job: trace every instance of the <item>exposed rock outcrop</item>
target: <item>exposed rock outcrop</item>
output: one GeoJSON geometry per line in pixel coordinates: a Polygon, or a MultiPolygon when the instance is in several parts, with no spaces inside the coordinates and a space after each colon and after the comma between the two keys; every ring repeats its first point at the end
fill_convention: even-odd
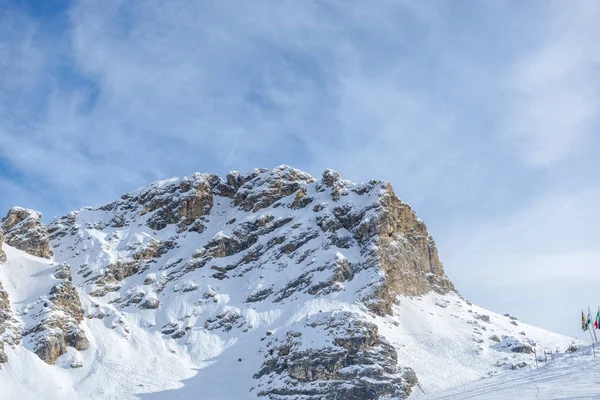
{"type": "Polygon", "coordinates": [[[48,230],[41,220],[42,214],[36,211],[19,207],[12,207],[1,221],[1,226],[4,231],[4,241],[9,245],[35,256],[46,258],[50,258],[53,254],[50,248],[50,240],[48,230]]]}
{"type": "Polygon", "coordinates": [[[2,245],[4,241],[4,232],[2,228],[0,226],[0,263],[6,262],[7,258],[6,259],[6,255],[2,248],[2,245]]]}
{"type": "Polygon", "coordinates": [[[178,224],[178,232],[189,231],[203,232],[204,228],[204,217],[208,215],[213,207],[215,196],[233,198],[237,190],[243,183],[247,177],[242,177],[237,173],[230,173],[225,180],[214,174],[204,174],[196,173],[183,179],[173,179],[157,182],[124,195],[118,201],[105,205],[101,209],[113,213],[113,218],[109,221],[109,226],[116,227],[123,227],[138,221],[140,216],[145,216],[146,225],[155,230],[161,230],[171,224],[178,224]]]}
{"type": "Polygon", "coordinates": [[[373,311],[381,315],[390,313],[396,295],[407,295],[416,296],[423,295],[432,290],[442,294],[455,290],[453,285],[445,274],[433,239],[428,233],[424,222],[418,218],[411,208],[397,197],[389,183],[370,183],[382,187],[378,206],[366,212],[354,230],[354,237],[361,243],[371,243],[368,259],[366,265],[379,265],[386,275],[378,284],[377,294],[369,304],[373,311]]]}
{"type": "Polygon", "coordinates": [[[5,292],[1,282],[0,283],[0,364],[5,363],[9,360],[4,350],[4,343],[3,336],[6,330],[5,326],[8,319],[11,318],[10,307],[8,299],[8,294],[5,292]]]}
{"type": "Polygon", "coordinates": [[[49,364],[53,364],[57,358],[66,352],[69,346],[81,351],[88,348],[89,342],[80,324],[83,319],[84,313],[79,296],[76,289],[70,281],[70,273],[64,272],[69,266],[61,265],[57,270],[55,276],[63,274],[66,279],[52,287],[47,297],[40,300],[31,316],[38,321],[35,325],[27,329],[24,334],[29,340],[33,347],[34,352],[44,361],[49,364]]]}
{"type": "Polygon", "coordinates": [[[399,367],[396,350],[379,335],[377,325],[358,319],[351,313],[339,313],[331,316],[319,316],[305,321],[305,328],[310,331],[311,337],[321,337],[325,339],[322,346],[314,348],[306,348],[302,332],[288,331],[282,340],[270,339],[267,344],[266,359],[262,367],[253,377],[259,381],[259,395],[278,400],[304,398],[316,398],[330,400],[361,400],[371,398],[385,398],[404,399],[411,393],[411,387],[418,383],[413,369],[399,367]],[[275,380],[280,383],[272,384],[275,380]]]}
{"type": "Polygon", "coordinates": [[[246,211],[256,212],[270,206],[284,197],[289,196],[299,191],[302,187],[303,182],[309,184],[315,181],[313,177],[308,174],[293,168],[286,166],[280,166],[271,171],[265,170],[255,170],[255,173],[261,173],[252,179],[245,179],[246,183],[238,190],[234,196],[234,205],[246,211]]]}
{"type": "Polygon", "coordinates": [[[4,289],[2,282],[0,282],[0,364],[8,362],[8,358],[5,352],[5,346],[15,346],[19,344],[21,339],[21,329],[20,325],[14,316],[11,310],[8,294],[4,289]]]}
{"type": "Polygon", "coordinates": [[[535,347],[536,343],[532,340],[525,337],[521,338],[517,338],[510,336],[503,335],[500,341],[493,340],[498,343],[491,347],[501,351],[516,353],[530,354],[534,352],[533,348],[535,347]]]}

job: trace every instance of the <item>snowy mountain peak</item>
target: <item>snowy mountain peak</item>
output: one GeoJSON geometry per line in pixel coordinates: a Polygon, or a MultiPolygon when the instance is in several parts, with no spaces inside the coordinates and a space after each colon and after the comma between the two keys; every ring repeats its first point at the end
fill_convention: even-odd
{"type": "MultiPolygon", "coordinates": [[[[148,371],[148,362],[165,367],[164,375],[145,388],[131,386],[117,398],[133,398],[135,393],[164,390],[199,367],[198,383],[212,387],[215,398],[326,399],[363,399],[369,397],[395,399],[407,397],[418,379],[430,377],[405,351],[396,332],[419,330],[432,312],[444,309],[443,319],[464,321],[460,329],[474,330],[483,336],[491,314],[466,314],[467,303],[461,299],[445,274],[435,244],[422,220],[396,196],[389,182],[375,181],[358,184],[342,179],[336,171],[326,169],[319,180],[302,171],[283,165],[270,170],[256,169],[244,175],[234,171],[225,176],[196,173],[182,179],[172,178],[141,187],[104,206],[78,210],[52,222],[47,229],[32,212],[10,211],[5,220],[7,264],[0,273],[0,343],[4,342],[9,366],[18,364],[34,353],[47,363],[39,371],[63,367],[80,367],[81,372],[65,369],[75,394],[87,388],[86,383],[75,383],[79,374],[106,374],[121,382],[120,377],[105,371],[112,369],[120,352],[130,354],[128,374],[137,376],[148,371]],[[223,379],[235,370],[241,386],[234,394],[223,379]],[[417,300],[432,301],[433,308],[419,310],[409,308],[417,300]],[[46,241],[50,248],[39,253],[40,245],[46,241]]],[[[498,317],[502,324],[494,339],[467,340],[476,350],[489,341],[489,351],[499,355],[515,344],[514,324],[504,328],[506,317],[498,317]]],[[[519,345],[533,346],[524,336],[519,345]]],[[[111,398],[96,391],[94,398],[111,398]]]]}
{"type": "MultiPolygon", "coordinates": [[[[98,231],[119,230],[145,227],[150,229],[136,229],[143,238],[135,243],[128,243],[129,248],[140,247],[131,253],[132,260],[122,262],[139,264],[141,259],[161,257],[168,251],[167,247],[179,243],[194,231],[198,236],[189,237],[198,246],[193,251],[204,249],[203,256],[189,257],[185,269],[174,268],[171,276],[186,274],[188,270],[211,263],[216,272],[213,277],[222,279],[231,275],[242,276],[239,272],[242,266],[255,267],[252,263],[261,258],[260,266],[267,260],[281,260],[282,267],[297,266],[297,271],[304,271],[306,279],[313,279],[309,266],[315,263],[314,255],[330,257],[325,264],[339,264],[334,257],[337,252],[348,253],[354,264],[347,271],[369,270],[380,278],[361,288],[361,299],[374,311],[382,315],[389,312],[397,294],[420,295],[432,289],[444,294],[454,289],[444,273],[433,241],[428,235],[425,225],[410,208],[396,197],[389,183],[374,181],[364,184],[356,184],[343,180],[332,170],[325,171],[320,181],[301,171],[285,165],[270,170],[256,169],[245,175],[231,173],[224,179],[212,174],[194,174],[182,179],[159,181],[124,195],[117,201],[96,209],[86,209],[55,222],[49,227],[53,238],[63,237],[77,227],[98,231]],[[215,259],[227,259],[233,262],[222,266],[215,259]]],[[[317,292],[333,285],[334,281],[314,286],[311,291],[317,292]]]]}

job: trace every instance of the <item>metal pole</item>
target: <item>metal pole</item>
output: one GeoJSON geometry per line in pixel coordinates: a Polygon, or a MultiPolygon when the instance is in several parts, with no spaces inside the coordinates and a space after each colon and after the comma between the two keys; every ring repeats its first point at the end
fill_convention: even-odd
{"type": "Polygon", "coordinates": [[[588,305],[588,315],[591,327],[590,325],[589,329],[592,331],[593,335],[594,342],[597,342],[597,339],[594,324],[592,323],[592,319],[590,307],[588,305]]]}
{"type": "MultiPolygon", "coordinates": [[[[595,358],[595,350],[594,343],[594,339],[592,335],[592,333],[590,329],[590,327],[588,327],[588,331],[589,331],[592,342],[593,351],[593,355],[595,358]]],[[[591,328],[593,328],[592,326],[591,328]]]]}

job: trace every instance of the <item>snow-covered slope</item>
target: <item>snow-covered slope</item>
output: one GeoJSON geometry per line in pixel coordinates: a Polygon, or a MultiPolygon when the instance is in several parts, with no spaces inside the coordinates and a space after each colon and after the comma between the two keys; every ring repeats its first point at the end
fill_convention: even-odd
{"type": "Polygon", "coordinates": [[[207,173],[153,183],[100,208],[85,208],[44,226],[36,212],[14,207],[3,220],[2,228],[14,247],[4,244],[7,262],[0,267],[0,341],[7,356],[0,373],[0,398],[162,399],[178,398],[241,399],[402,399],[419,391],[430,393],[531,364],[535,349],[565,350],[572,340],[475,307],[459,296],[444,272],[433,240],[409,206],[399,201],[388,182],[375,181],[355,185],[328,169],[319,180],[286,165],[272,170],[255,170],[245,175],[233,172],[224,179],[207,173]]]}
{"type": "Polygon", "coordinates": [[[539,400],[564,399],[576,400],[591,399],[600,399],[600,357],[591,356],[592,349],[587,348],[583,351],[566,355],[562,353],[556,354],[549,358],[547,363],[540,363],[540,367],[536,369],[528,368],[517,371],[513,373],[482,380],[441,393],[426,395],[422,393],[415,394],[415,399],[460,400],[502,400],[506,399],[539,400]]]}

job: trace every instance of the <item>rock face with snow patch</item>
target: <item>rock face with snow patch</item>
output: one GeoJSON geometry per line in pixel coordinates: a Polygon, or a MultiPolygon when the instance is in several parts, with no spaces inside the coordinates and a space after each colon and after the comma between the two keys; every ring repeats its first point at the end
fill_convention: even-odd
{"type": "Polygon", "coordinates": [[[4,232],[2,228],[0,226],[0,263],[2,263],[6,262],[6,255],[2,248],[2,245],[4,241],[4,232]]]}
{"type": "Polygon", "coordinates": [[[69,346],[81,351],[88,348],[89,343],[85,333],[80,324],[83,319],[84,313],[78,293],[71,281],[71,277],[68,265],[61,265],[56,270],[54,275],[58,281],[50,290],[47,296],[42,297],[29,313],[37,323],[26,330],[24,335],[32,345],[34,352],[44,361],[49,364],[53,364],[57,358],[66,352],[69,346]]]}
{"type": "Polygon", "coordinates": [[[8,294],[4,290],[2,283],[0,281],[0,363],[6,363],[8,360],[7,356],[4,350],[4,342],[3,337],[6,330],[7,321],[11,318],[10,306],[8,298],[8,294]]]}
{"type": "MultiPolygon", "coordinates": [[[[20,335],[17,335],[18,330],[16,329],[17,323],[12,314],[8,293],[4,289],[2,282],[0,280],[0,369],[2,363],[6,363],[8,360],[4,347],[6,345],[17,345],[20,339],[20,335]]],[[[2,228],[0,228],[0,268],[6,267],[3,265],[7,260],[6,255],[2,248],[4,238],[4,234],[2,228]]]]}
{"type": "Polygon", "coordinates": [[[8,358],[5,352],[5,346],[9,346],[13,347],[19,344],[21,339],[21,332],[20,325],[14,316],[12,312],[8,294],[5,290],[1,280],[0,283],[0,364],[8,362],[8,358]]]}
{"type": "Polygon", "coordinates": [[[303,321],[303,329],[287,331],[284,337],[279,338],[272,336],[268,338],[265,354],[266,359],[262,367],[254,376],[259,382],[259,395],[272,399],[315,398],[330,400],[360,400],[369,398],[373,393],[379,397],[389,396],[398,399],[406,398],[417,381],[414,371],[410,368],[398,366],[398,358],[396,350],[379,334],[377,326],[357,318],[350,313],[323,314],[303,321]],[[327,338],[326,342],[320,347],[312,348],[303,342],[303,330],[327,338]]]}
{"type": "Polygon", "coordinates": [[[1,221],[4,232],[4,240],[9,245],[24,251],[32,255],[49,259],[52,255],[49,245],[49,237],[47,228],[41,221],[42,216],[40,212],[19,207],[12,207],[1,221]]]}

